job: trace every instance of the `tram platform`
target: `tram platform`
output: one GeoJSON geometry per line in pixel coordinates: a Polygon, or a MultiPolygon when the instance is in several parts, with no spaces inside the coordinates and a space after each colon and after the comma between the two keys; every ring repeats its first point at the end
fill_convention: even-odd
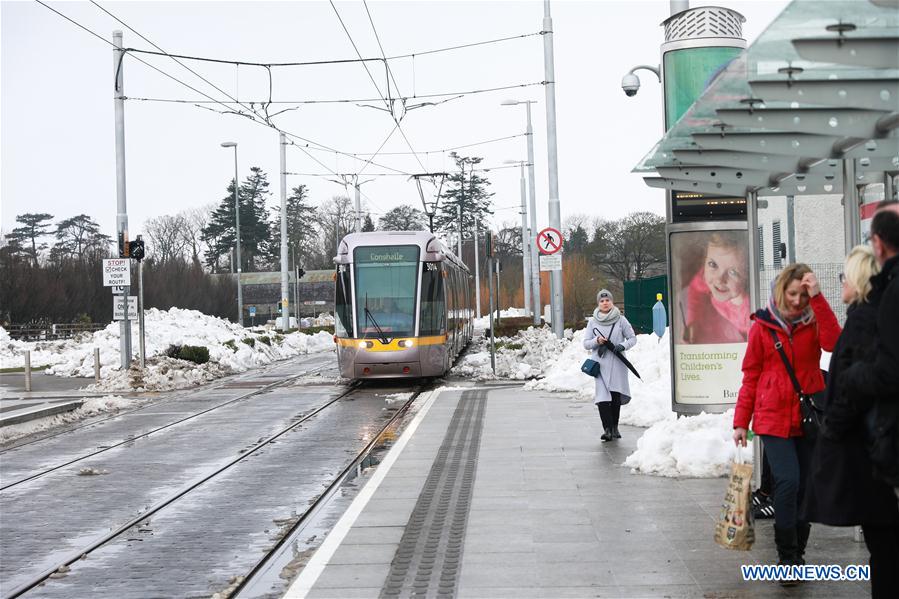
{"type": "MultiPolygon", "coordinates": [[[[623,426],[621,440],[602,444],[600,420],[592,403],[563,395],[532,391],[511,385],[443,389],[431,393],[395,445],[291,586],[285,597],[794,597],[870,597],[869,583],[821,581],[786,589],[773,582],[744,582],[740,564],[776,564],[771,521],[757,521],[757,542],[750,552],[729,551],[714,544],[713,533],[726,479],[674,479],[633,474],[621,464],[635,448],[643,429],[623,426]]],[[[810,564],[867,564],[865,544],[854,542],[851,529],[814,526],[806,555],[810,564]]]]}

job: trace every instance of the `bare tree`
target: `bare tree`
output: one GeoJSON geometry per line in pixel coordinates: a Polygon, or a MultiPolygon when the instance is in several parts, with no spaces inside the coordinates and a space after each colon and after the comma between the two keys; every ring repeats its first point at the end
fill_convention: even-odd
{"type": "Polygon", "coordinates": [[[665,221],[663,217],[650,212],[635,212],[617,221],[601,221],[597,224],[593,240],[587,245],[587,251],[596,265],[611,279],[619,283],[644,277],[665,264],[665,221]]]}
{"type": "Polygon", "coordinates": [[[165,215],[147,220],[144,227],[148,240],[147,254],[161,264],[183,257],[186,246],[184,231],[186,226],[185,218],[182,213],[174,215],[165,215]]]}
{"type": "Polygon", "coordinates": [[[182,234],[184,239],[185,249],[189,254],[191,261],[196,264],[200,264],[202,256],[205,250],[202,232],[207,227],[211,213],[216,207],[216,203],[210,203],[205,206],[188,209],[179,214],[183,215],[184,225],[182,234]]]}

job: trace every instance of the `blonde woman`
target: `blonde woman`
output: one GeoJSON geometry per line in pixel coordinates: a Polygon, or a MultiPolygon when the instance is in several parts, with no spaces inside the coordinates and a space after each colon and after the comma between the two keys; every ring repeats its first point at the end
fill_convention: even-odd
{"type": "Polygon", "coordinates": [[[753,314],[746,353],[742,366],[743,380],[734,413],[734,441],[745,447],[749,425],[761,437],[774,480],[775,540],[780,565],[801,565],[810,529],[808,522],[799,519],[798,513],[804,491],[812,446],[802,434],[799,398],[774,340],[784,349],[804,394],[813,394],[823,390],[825,385],[819,365],[822,349],[832,352],[840,332],[840,326],[827,301],[821,293],[817,278],[808,265],[797,263],[784,268],[772,285],[772,294],[767,307],[753,314]]]}
{"type": "Polygon", "coordinates": [[[866,544],[870,552],[872,594],[874,598],[899,597],[899,512],[892,487],[872,476],[872,465],[865,446],[866,427],[864,420],[870,402],[841,376],[855,362],[873,360],[877,338],[877,314],[882,290],[873,289],[871,280],[880,270],[870,246],[860,245],[852,249],[846,260],[841,278],[843,302],[848,305],[846,323],[832,355],[825,413],[825,425],[812,457],[804,508],[806,518],[810,521],[836,526],[862,525],[866,544]]]}

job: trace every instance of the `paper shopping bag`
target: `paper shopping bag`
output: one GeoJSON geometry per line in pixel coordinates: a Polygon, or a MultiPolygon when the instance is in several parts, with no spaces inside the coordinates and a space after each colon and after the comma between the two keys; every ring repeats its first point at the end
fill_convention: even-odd
{"type": "Polygon", "coordinates": [[[755,539],[751,505],[751,483],[753,468],[751,464],[733,462],[730,476],[721,512],[715,527],[715,542],[719,545],[728,549],[747,551],[751,549],[755,539]]]}

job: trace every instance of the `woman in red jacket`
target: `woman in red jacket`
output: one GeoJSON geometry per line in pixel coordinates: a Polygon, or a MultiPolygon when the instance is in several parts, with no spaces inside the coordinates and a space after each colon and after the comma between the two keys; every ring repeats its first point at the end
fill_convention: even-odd
{"type": "Polygon", "coordinates": [[[751,420],[754,433],[761,436],[774,479],[775,539],[780,565],[801,565],[810,529],[809,523],[798,521],[798,507],[801,502],[812,446],[802,437],[799,399],[772,336],[773,331],[789,359],[803,393],[812,394],[825,389],[825,384],[819,367],[822,348],[832,352],[840,333],[840,326],[827,301],[821,293],[816,276],[806,264],[791,264],[782,271],[772,285],[772,295],[766,309],[758,310],[751,318],[755,323],[750,327],[747,350],[742,367],[744,375],[735,410],[733,435],[735,443],[745,446],[751,420]]]}

